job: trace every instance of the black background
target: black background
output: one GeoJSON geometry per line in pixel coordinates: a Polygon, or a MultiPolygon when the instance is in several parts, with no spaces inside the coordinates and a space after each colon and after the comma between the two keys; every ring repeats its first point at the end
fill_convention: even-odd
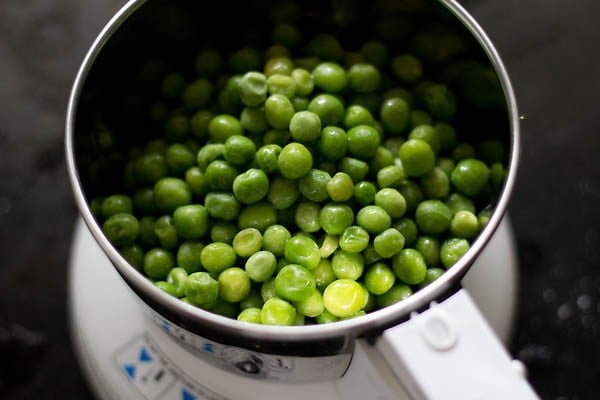
{"type": "MultiPolygon", "coordinates": [[[[483,27],[497,47],[511,76],[522,117],[522,155],[517,183],[509,209],[518,242],[521,273],[518,319],[510,352],[526,364],[533,386],[543,399],[597,399],[600,395],[600,212],[600,169],[598,160],[600,149],[600,30],[597,19],[600,12],[599,0],[473,0],[462,2],[483,27]]],[[[66,282],[67,261],[73,225],[77,216],[65,170],[63,152],[64,116],[71,83],[88,46],[108,19],[124,2],[117,0],[1,0],[0,7],[0,255],[0,399],[82,399],[90,397],[75,360],[68,336],[66,282]]]]}

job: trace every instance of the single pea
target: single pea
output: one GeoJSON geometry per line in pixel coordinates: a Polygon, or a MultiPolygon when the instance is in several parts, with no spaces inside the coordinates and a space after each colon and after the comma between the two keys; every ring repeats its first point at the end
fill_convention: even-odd
{"type": "Polygon", "coordinates": [[[122,212],[111,215],[104,223],[103,230],[106,236],[111,243],[116,246],[124,246],[133,244],[139,234],[140,229],[139,222],[136,217],[129,213],[122,212]]]}
{"type": "Polygon", "coordinates": [[[386,264],[381,262],[377,262],[368,268],[365,273],[364,284],[369,292],[375,295],[380,295],[385,293],[392,288],[396,280],[396,277],[392,269],[386,264]]]}
{"type": "Polygon", "coordinates": [[[314,270],[319,265],[320,259],[320,252],[317,243],[312,239],[306,236],[296,235],[290,238],[285,244],[284,253],[285,259],[291,263],[300,265],[310,270],[314,270]]]}
{"type": "Polygon", "coordinates": [[[384,92],[381,99],[385,100],[398,97],[404,100],[411,109],[414,105],[416,101],[412,92],[406,88],[401,86],[397,86],[389,89],[384,92]]]}
{"type": "Polygon", "coordinates": [[[164,212],[172,212],[179,207],[190,203],[192,199],[191,189],[187,183],[181,179],[172,177],[165,177],[156,182],[154,186],[154,198],[158,209],[164,212]]]}
{"type": "Polygon", "coordinates": [[[329,196],[327,188],[332,177],[327,172],[313,168],[303,177],[298,182],[298,188],[303,196],[308,200],[315,202],[321,202],[327,199],[329,196]]]}
{"type": "Polygon", "coordinates": [[[224,160],[224,143],[209,143],[204,146],[198,151],[197,156],[197,163],[202,172],[205,172],[209,164],[214,161],[219,159],[224,160]]]}
{"type": "Polygon", "coordinates": [[[391,188],[383,188],[376,193],[374,199],[375,205],[381,207],[391,218],[396,219],[401,217],[405,214],[407,209],[407,205],[406,201],[404,197],[398,190],[391,188]]]}
{"type": "Polygon", "coordinates": [[[326,287],[323,293],[323,298],[325,309],[335,316],[342,318],[347,317],[361,310],[365,303],[365,293],[363,287],[356,281],[349,279],[338,279],[326,287]]]}
{"type": "Polygon", "coordinates": [[[268,227],[265,231],[263,235],[263,249],[272,253],[276,256],[280,257],[284,255],[285,245],[291,237],[289,230],[283,225],[273,225],[268,227]]]}
{"type": "Polygon", "coordinates": [[[261,308],[251,307],[250,308],[246,308],[242,310],[236,318],[238,321],[250,323],[261,324],[261,308]]]}
{"type": "Polygon", "coordinates": [[[278,158],[281,151],[281,146],[274,144],[268,144],[259,148],[256,154],[255,159],[258,166],[261,169],[267,174],[277,172],[278,170],[278,158]]]}
{"type": "Polygon", "coordinates": [[[315,279],[308,269],[298,264],[288,264],[280,270],[275,278],[275,290],[278,296],[284,299],[292,301],[302,301],[308,298],[316,288],[316,283],[315,279]]]}
{"type": "Polygon", "coordinates": [[[439,240],[435,237],[431,236],[419,236],[414,244],[414,248],[422,255],[424,260],[428,267],[434,267],[439,264],[440,256],[440,244],[439,240]]]}
{"type": "Polygon", "coordinates": [[[256,203],[265,197],[269,190],[269,179],[265,172],[259,169],[252,168],[236,177],[233,183],[233,192],[236,197],[241,203],[248,204],[256,203]]]}
{"type": "Polygon", "coordinates": [[[119,247],[118,251],[125,260],[137,270],[142,270],[143,265],[144,251],[142,247],[138,244],[134,243],[133,244],[119,247]]]}
{"type": "Polygon", "coordinates": [[[430,171],[435,165],[435,156],[433,151],[428,143],[421,139],[409,139],[400,147],[399,154],[404,170],[408,176],[420,176],[430,171]]]}
{"type": "Polygon", "coordinates": [[[279,74],[269,75],[267,82],[267,89],[269,94],[280,94],[286,97],[291,99],[295,95],[296,91],[296,84],[293,78],[289,76],[278,73],[279,74]]]}
{"type": "Polygon", "coordinates": [[[182,101],[184,105],[188,108],[193,110],[197,110],[202,108],[206,106],[212,96],[213,90],[212,82],[207,79],[201,78],[189,84],[184,90],[182,96],[182,101]]]}
{"type": "Polygon", "coordinates": [[[275,291],[275,278],[273,277],[262,283],[260,287],[260,292],[263,302],[265,302],[272,298],[276,298],[277,296],[276,292],[275,291]]]}
{"type": "Polygon", "coordinates": [[[348,107],[345,112],[343,123],[344,129],[350,129],[357,126],[363,125],[367,125],[372,126],[374,123],[374,119],[370,111],[365,107],[357,104],[353,104],[348,107]]]}
{"type": "Polygon", "coordinates": [[[289,326],[293,324],[296,316],[296,309],[289,303],[282,299],[274,297],[266,301],[261,310],[261,323],[267,325],[289,326]]]}
{"type": "Polygon", "coordinates": [[[160,245],[164,248],[168,250],[174,249],[179,245],[180,241],[175,225],[174,218],[170,215],[163,215],[157,219],[154,225],[154,232],[159,241],[160,245]]]}
{"type": "Polygon", "coordinates": [[[243,127],[240,121],[236,117],[226,114],[220,114],[214,116],[209,123],[208,128],[210,138],[217,143],[223,143],[230,137],[234,135],[243,135],[243,127]]]}
{"type": "Polygon", "coordinates": [[[105,198],[104,199],[101,204],[100,209],[102,216],[106,219],[116,214],[120,213],[124,213],[133,214],[133,204],[132,200],[128,195],[122,194],[114,194],[116,195],[111,195],[105,198]]]}
{"type": "Polygon", "coordinates": [[[345,112],[344,106],[340,99],[330,94],[319,94],[311,100],[308,106],[308,111],[312,112],[318,115],[321,121],[322,126],[336,126],[343,120],[345,112]]]}
{"type": "Polygon", "coordinates": [[[354,194],[354,185],[352,180],[350,176],[343,172],[338,172],[331,178],[327,184],[326,189],[329,197],[334,201],[338,202],[342,202],[350,199],[354,194]]]}
{"type": "Polygon", "coordinates": [[[269,129],[264,133],[263,138],[263,144],[267,145],[270,144],[275,144],[280,146],[284,146],[288,143],[290,136],[288,129],[269,129]]]}
{"type": "Polygon", "coordinates": [[[240,73],[245,71],[254,70],[258,70],[263,62],[261,52],[254,48],[249,46],[245,46],[236,50],[230,57],[228,61],[230,68],[235,72],[240,73]]]}
{"type": "Polygon", "coordinates": [[[346,153],[348,145],[347,133],[341,128],[334,126],[325,126],[321,132],[317,144],[317,148],[319,152],[325,159],[335,161],[341,159],[346,153]]]}
{"type": "Polygon", "coordinates": [[[391,226],[391,219],[388,213],[381,207],[374,205],[370,205],[364,207],[359,210],[356,216],[356,222],[362,227],[370,233],[377,234],[382,232],[391,226]]]}
{"type": "Polygon", "coordinates": [[[240,301],[250,293],[251,287],[251,282],[247,272],[240,268],[236,267],[232,267],[226,269],[220,273],[218,277],[219,291],[219,296],[224,300],[231,303],[236,303],[240,301]]]}
{"type": "Polygon", "coordinates": [[[303,97],[295,96],[290,99],[290,101],[291,101],[295,111],[298,112],[303,111],[307,111],[310,99],[303,97]]]}
{"type": "Polygon", "coordinates": [[[471,239],[476,236],[479,232],[479,224],[477,216],[471,211],[462,210],[454,214],[450,227],[450,230],[453,235],[459,238],[471,239]]]}
{"type": "Polygon", "coordinates": [[[161,91],[165,98],[169,100],[174,100],[179,99],[185,88],[186,84],[185,78],[181,74],[173,72],[166,75],[163,79],[160,86],[161,91]]]}
{"type": "Polygon", "coordinates": [[[450,180],[444,171],[438,167],[434,167],[432,170],[421,176],[420,182],[424,195],[428,198],[442,200],[448,197],[450,190],[450,180]]]}
{"type": "Polygon", "coordinates": [[[295,214],[294,219],[295,225],[302,231],[307,233],[318,232],[321,228],[319,220],[319,214],[320,208],[319,204],[312,202],[305,201],[298,204],[295,210],[295,214]]]}
{"type": "Polygon", "coordinates": [[[152,185],[160,179],[168,175],[168,168],[164,154],[154,153],[147,153],[140,156],[133,164],[133,171],[136,181],[143,185],[152,185]]]}
{"type": "Polygon", "coordinates": [[[368,163],[364,161],[357,158],[351,157],[343,157],[338,164],[339,171],[343,172],[349,175],[354,182],[364,181],[369,171],[369,167],[368,163]]]}
{"type": "Polygon", "coordinates": [[[237,227],[231,222],[218,221],[215,222],[210,231],[210,237],[213,242],[221,242],[225,243],[232,244],[234,238],[238,231],[237,227]]]}
{"type": "Polygon", "coordinates": [[[453,160],[448,157],[439,157],[436,162],[436,167],[440,168],[447,176],[449,178],[452,171],[455,167],[455,164],[453,160]]]}
{"type": "Polygon", "coordinates": [[[479,160],[471,158],[460,160],[452,172],[450,178],[453,185],[458,191],[468,196],[473,196],[478,194],[486,184],[490,175],[490,171],[486,164],[479,160]]]}
{"type": "Polygon", "coordinates": [[[353,223],[354,219],[354,215],[352,208],[346,205],[337,203],[328,203],[319,210],[319,224],[323,229],[326,232],[331,235],[339,235],[343,233],[345,229],[353,223]]]}
{"type": "Polygon", "coordinates": [[[216,301],[210,310],[212,313],[233,319],[238,315],[240,311],[239,307],[239,303],[234,303],[226,301],[218,296],[216,301]]]}
{"type": "Polygon", "coordinates": [[[354,185],[354,195],[353,193],[354,198],[358,203],[359,205],[364,206],[371,204],[374,200],[377,189],[373,183],[366,181],[362,181],[354,185]]]}
{"type": "Polygon", "coordinates": [[[270,226],[277,222],[277,214],[275,208],[266,202],[258,202],[246,206],[241,212],[238,218],[238,226],[240,229],[255,228],[262,232],[263,232],[270,226]]]}
{"type": "Polygon", "coordinates": [[[223,160],[215,160],[208,165],[205,172],[205,177],[210,188],[215,191],[231,191],[232,189],[235,178],[239,175],[240,171],[237,167],[223,160]]]}
{"type": "Polygon", "coordinates": [[[489,139],[481,142],[476,145],[476,152],[478,157],[487,164],[501,163],[504,159],[504,146],[500,140],[489,139]]]}
{"type": "Polygon", "coordinates": [[[269,123],[273,128],[280,129],[288,129],[291,120],[295,113],[294,107],[288,98],[280,94],[275,94],[268,97],[265,102],[265,115],[269,123]]]}
{"type": "Polygon", "coordinates": [[[352,128],[347,132],[348,142],[348,150],[351,155],[361,158],[368,158],[374,156],[380,144],[380,135],[372,126],[366,125],[359,125],[352,128]]]}
{"type": "Polygon", "coordinates": [[[283,56],[274,57],[267,60],[264,66],[264,72],[266,76],[270,78],[270,77],[279,75],[284,76],[290,76],[294,66],[293,61],[289,57],[283,56]]]}
{"type": "Polygon", "coordinates": [[[486,208],[482,210],[477,214],[477,215],[479,227],[480,230],[483,230],[487,225],[488,224],[492,214],[492,210],[490,208],[486,208]]]}
{"type": "Polygon", "coordinates": [[[176,289],[173,284],[170,283],[165,281],[156,281],[155,280],[154,285],[163,291],[174,297],[179,297],[176,289]]]}
{"type": "Polygon", "coordinates": [[[204,243],[197,241],[193,240],[189,240],[181,243],[178,248],[176,255],[176,265],[182,268],[189,274],[200,271],[203,269],[200,257],[201,252],[204,247],[204,243]]]}
{"type": "Polygon", "coordinates": [[[421,289],[425,287],[437,279],[443,274],[444,270],[440,268],[429,268],[426,275],[425,279],[418,285],[419,289],[421,289]]]}
{"type": "Polygon", "coordinates": [[[392,97],[384,100],[381,104],[379,111],[381,121],[386,131],[393,135],[398,135],[406,130],[409,125],[410,117],[410,107],[404,99],[399,97],[392,97]]]}
{"type": "Polygon", "coordinates": [[[149,278],[157,280],[165,280],[169,272],[175,265],[175,260],[173,254],[166,250],[161,248],[154,248],[147,252],[144,257],[143,264],[143,268],[144,272],[149,278]]]}
{"type": "Polygon", "coordinates": [[[221,112],[226,114],[228,113],[233,115],[238,113],[240,109],[244,107],[244,104],[241,98],[240,84],[243,76],[239,74],[235,74],[228,79],[225,77],[221,78],[221,82],[217,82],[217,87],[221,88],[217,101],[221,112]]]}
{"type": "Polygon", "coordinates": [[[453,126],[446,122],[441,122],[435,123],[434,127],[437,132],[440,139],[440,151],[448,151],[452,149],[456,144],[456,132],[453,126]]]}
{"type": "Polygon", "coordinates": [[[440,258],[445,268],[449,268],[453,265],[466,253],[470,246],[469,242],[465,239],[455,238],[450,238],[442,243],[440,250],[440,258]]]}
{"type": "Polygon", "coordinates": [[[157,218],[151,215],[147,215],[139,218],[139,233],[135,243],[138,243],[146,248],[151,248],[156,247],[160,245],[159,239],[154,230],[157,218]]]}
{"type": "Polygon", "coordinates": [[[205,246],[202,250],[200,255],[201,263],[208,272],[213,273],[219,273],[226,269],[235,265],[236,259],[236,254],[232,246],[228,244],[219,242],[215,242],[205,246]]]}
{"type": "Polygon", "coordinates": [[[330,312],[325,309],[322,313],[315,318],[316,322],[319,324],[325,324],[335,322],[340,320],[340,318],[335,316],[330,312]]]}
{"type": "Polygon", "coordinates": [[[287,209],[293,205],[299,197],[300,193],[298,188],[297,181],[292,180],[278,175],[271,183],[267,196],[267,200],[277,209],[280,210],[287,209]]]}
{"type": "Polygon", "coordinates": [[[375,301],[377,307],[382,308],[389,306],[405,299],[409,297],[413,292],[410,286],[402,283],[397,282],[386,292],[380,295],[376,296],[375,301]]]}
{"type": "Polygon", "coordinates": [[[175,292],[175,297],[179,298],[184,296],[184,283],[188,276],[188,274],[185,269],[179,267],[175,267],[170,270],[167,276],[167,282],[174,286],[175,292]]]}
{"type": "Polygon", "coordinates": [[[234,250],[237,255],[244,258],[249,257],[257,252],[262,248],[263,242],[263,237],[260,231],[255,228],[247,228],[239,231],[235,236],[232,243],[232,245],[234,250]]]}
{"type": "Polygon", "coordinates": [[[248,308],[261,308],[264,303],[258,286],[253,286],[249,294],[243,299],[239,303],[240,309],[244,310],[248,308]]]}
{"type": "Polygon", "coordinates": [[[278,166],[280,171],[283,176],[289,179],[297,179],[303,177],[311,170],[313,163],[313,159],[311,154],[305,146],[299,143],[288,143],[281,151],[278,160],[278,166]]]}
{"type": "Polygon", "coordinates": [[[492,189],[496,191],[500,190],[504,182],[506,176],[506,172],[503,164],[499,162],[494,162],[490,167],[490,181],[492,189]]]}
{"type": "Polygon", "coordinates": [[[392,58],[391,63],[392,72],[401,82],[411,84],[415,83],[421,79],[423,75],[423,67],[421,62],[418,58],[411,54],[401,54],[392,58]]]}
{"type": "Polygon", "coordinates": [[[392,258],[392,267],[397,277],[402,281],[408,284],[419,284],[425,277],[427,269],[427,266],[423,257],[417,250],[409,248],[403,249],[392,258]]]}
{"type": "Polygon", "coordinates": [[[338,64],[333,62],[325,62],[318,65],[313,69],[312,73],[315,86],[329,93],[336,93],[341,91],[348,85],[348,79],[345,69],[338,64]]]}
{"type": "Polygon", "coordinates": [[[378,69],[373,65],[365,63],[359,63],[353,65],[349,70],[347,75],[349,87],[355,92],[364,93],[373,92],[378,88],[381,81],[381,75],[378,69]]]}
{"type": "Polygon", "coordinates": [[[434,122],[432,117],[426,111],[419,109],[413,109],[410,113],[410,117],[409,128],[412,129],[420,125],[427,124],[431,124],[434,122]]]}
{"type": "Polygon", "coordinates": [[[324,234],[320,239],[320,250],[319,248],[321,258],[328,258],[338,249],[339,245],[339,240],[338,236],[330,234],[324,234]]]}
{"type": "Polygon", "coordinates": [[[313,78],[309,71],[301,68],[297,68],[292,71],[291,76],[295,83],[296,89],[296,95],[301,96],[309,96],[313,91],[314,87],[314,83],[313,78]]]}
{"type": "Polygon", "coordinates": [[[334,273],[329,259],[321,259],[318,265],[315,269],[311,270],[311,272],[315,278],[316,284],[317,289],[322,292],[329,284],[337,279],[334,273]]]}
{"type": "Polygon", "coordinates": [[[243,128],[248,132],[257,134],[266,132],[270,126],[266,118],[264,107],[245,107],[242,111],[240,115],[240,122],[243,128]]]}
{"type": "Polygon", "coordinates": [[[299,111],[294,114],[290,121],[289,128],[292,137],[296,140],[302,142],[311,142],[319,138],[321,131],[321,121],[318,115],[310,111],[299,111]]]}
{"type": "Polygon", "coordinates": [[[251,71],[244,74],[239,81],[239,94],[242,101],[247,107],[257,107],[264,103],[267,97],[267,77],[262,73],[254,71],[251,71]]]}
{"type": "Polygon", "coordinates": [[[311,56],[313,56],[319,59],[329,59],[337,61],[341,60],[344,54],[344,50],[336,36],[328,33],[321,33],[313,36],[307,43],[307,53],[311,56]]]}
{"type": "Polygon", "coordinates": [[[445,120],[455,115],[457,111],[457,101],[451,89],[447,86],[443,84],[434,84],[427,87],[424,92],[423,100],[429,112],[436,118],[445,120]]]}
{"type": "Polygon", "coordinates": [[[421,124],[411,129],[407,139],[419,139],[423,140],[429,144],[435,155],[439,153],[441,146],[441,140],[438,132],[432,125],[428,124],[421,124]]]}
{"type": "Polygon", "coordinates": [[[407,217],[403,217],[394,223],[394,228],[398,230],[403,236],[405,240],[405,246],[412,246],[415,242],[417,238],[418,234],[418,229],[416,223],[411,219],[407,217]]]}
{"type": "Polygon", "coordinates": [[[206,195],[204,206],[209,216],[216,219],[227,221],[234,221],[239,215],[241,206],[240,203],[233,194],[224,192],[211,192],[206,195]]]}
{"type": "Polygon", "coordinates": [[[420,231],[426,234],[439,234],[447,231],[450,227],[452,217],[452,213],[446,204],[438,200],[423,200],[417,207],[415,214],[415,221],[420,231]]]}
{"type": "Polygon", "coordinates": [[[388,149],[381,145],[377,149],[374,155],[371,159],[370,162],[373,172],[378,172],[385,167],[392,166],[396,165],[394,161],[396,157],[394,153],[388,149]]]}
{"type": "Polygon", "coordinates": [[[389,228],[379,234],[374,238],[373,243],[374,248],[377,253],[382,257],[386,258],[390,258],[396,254],[403,249],[405,240],[403,235],[395,228],[389,228]]]}
{"type": "Polygon", "coordinates": [[[256,147],[252,140],[247,137],[239,135],[233,135],[226,140],[224,146],[224,157],[227,162],[231,164],[240,166],[248,163],[253,160],[256,152],[256,147]]]}
{"type": "Polygon", "coordinates": [[[219,283],[206,272],[196,272],[189,275],[183,283],[183,292],[190,303],[206,309],[212,309],[216,302],[219,294],[219,283]]]}
{"type": "Polygon", "coordinates": [[[390,165],[380,169],[377,173],[377,182],[380,187],[384,188],[396,186],[406,178],[406,176],[402,168],[398,165],[390,165]]]}
{"type": "Polygon", "coordinates": [[[468,197],[459,193],[451,193],[446,200],[446,204],[450,209],[453,215],[462,210],[469,211],[475,214],[476,210],[473,200],[468,197]]]}
{"type": "MultiPolygon", "coordinates": [[[[368,232],[363,228],[359,226],[354,225],[348,226],[343,231],[339,240],[339,247],[346,252],[351,253],[358,253],[363,251],[368,246],[370,237],[368,232]]],[[[353,222],[351,219],[349,225],[353,222]]]]}
{"type": "MultiPolygon", "coordinates": [[[[188,185],[191,191],[194,195],[202,197],[206,195],[210,189],[205,175],[199,167],[194,166],[188,169],[185,174],[185,181],[188,185]]],[[[151,196],[154,196],[153,191],[151,196]]]]}
{"type": "Polygon", "coordinates": [[[368,41],[363,44],[360,49],[360,53],[367,62],[375,66],[380,67],[384,66],[388,61],[389,56],[388,51],[386,47],[382,42],[373,40],[372,41],[368,41]]]}
{"type": "Polygon", "coordinates": [[[174,225],[178,236],[184,239],[198,239],[204,236],[208,230],[208,214],[206,210],[202,205],[196,204],[189,204],[191,205],[180,206],[175,210],[173,215],[174,225]]]}
{"type": "Polygon", "coordinates": [[[451,155],[452,160],[456,163],[466,159],[470,159],[475,158],[476,152],[474,146],[469,143],[463,143],[458,143],[453,149],[451,155]]]}

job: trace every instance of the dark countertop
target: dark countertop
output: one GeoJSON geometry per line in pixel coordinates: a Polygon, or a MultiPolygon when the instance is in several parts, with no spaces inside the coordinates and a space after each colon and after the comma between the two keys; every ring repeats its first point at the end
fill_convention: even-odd
{"type": "MultiPolygon", "coordinates": [[[[600,170],[598,154],[600,147],[600,34],[597,21],[600,5],[597,0],[562,1],[556,0],[473,0],[464,2],[495,43],[512,78],[522,116],[523,151],[517,184],[509,207],[518,243],[521,277],[518,319],[510,352],[526,364],[532,384],[544,399],[570,400],[595,399],[600,395],[600,170]]],[[[0,252],[4,261],[0,264],[0,399],[80,399],[89,397],[69,342],[67,321],[66,270],[72,230],[77,215],[63,161],[63,130],[65,110],[71,83],[88,46],[110,16],[124,3],[119,0],[37,0],[33,1],[7,0],[0,1],[0,252]]]]}

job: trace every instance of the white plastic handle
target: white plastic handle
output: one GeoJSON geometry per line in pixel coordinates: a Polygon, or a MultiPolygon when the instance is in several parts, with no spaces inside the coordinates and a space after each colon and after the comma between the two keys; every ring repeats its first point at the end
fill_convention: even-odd
{"type": "Polygon", "coordinates": [[[526,400],[539,398],[524,377],[522,365],[511,358],[507,351],[490,327],[466,290],[462,289],[440,304],[433,303],[431,308],[419,314],[414,312],[410,320],[385,331],[378,341],[376,347],[398,379],[415,400],[446,400],[450,399],[473,400],[493,400],[497,399],[526,400]]]}

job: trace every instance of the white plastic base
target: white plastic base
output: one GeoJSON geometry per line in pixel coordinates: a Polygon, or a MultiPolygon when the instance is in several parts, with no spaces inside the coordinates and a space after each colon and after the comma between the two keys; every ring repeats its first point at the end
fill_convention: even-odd
{"type": "MultiPolygon", "coordinates": [[[[342,399],[346,400],[372,398],[383,399],[405,399],[409,398],[374,347],[361,340],[357,342],[352,362],[346,375],[337,381],[303,384],[287,384],[247,378],[215,368],[186,351],[148,319],[143,312],[141,302],[126,285],[96,243],[83,223],[79,222],[76,227],[70,263],[69,288],[72,338],[76,352],[89,384],[98,399],[115,400],[172,399],[183,400],[206,399],[214,400],[259,398],[263,400],[278,399],[342,399]]],[[[516,299],[517,265],[513,236],[506,218],[492,239],[464,280],[465,286],[499,338],[506,343],[510,335],[516,299]]]]}

